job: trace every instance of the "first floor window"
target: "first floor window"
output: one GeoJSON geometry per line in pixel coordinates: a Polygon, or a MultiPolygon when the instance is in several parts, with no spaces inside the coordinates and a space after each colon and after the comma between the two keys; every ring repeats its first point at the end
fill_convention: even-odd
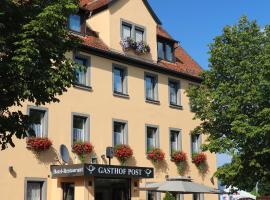
{"type": "Polygon", "coordinates": [[[181,138],[180,131],[176,130],[170,130],[170,152],[173,153],[173,152],[181,150],[181,138]]]}
{"type": "Polygon", "coordinates": [[[75,14],[69,16],[69,21],[68,19],[69,23],[69,29],[76,32],[81,32],[81,19],[80,15],[73,15],[75,14]]]}
{"type": "Polygon", "coordinates": [[[152,127],[148,126],[146,128],[147,134],[146,132],[147,136],[146,135],[147,139],[147,142],[146,140],[147,144],[146,144],[147,146],[147,151],[152,150],[150,149],[157,148],[158,146],[158,129],[156,127],[152,127]]]}
{"type": "Polygon", "coordinates": [[[113,82],[114,88],[114,92],[117,93],[123,94],[127,94],[127,79],[126,75],[127,73],[125,68],[118,67],[114,67],[113,70],[113,78],[114,84],[113,82]]]}
{"type": "Polygon", "coordinates": [[[157,77],[153,75],[146,75],[145,78],[146,95],[146,99],[149,100],[158,100],[157,91],[157,77]]]}
{"type": "Polygon", "coordinates": [[[63,200],[74,200],[75,198],[75,187],[74,183],[62,183],[63,196],[63,200]]]}
{"type": "Polygon", "coordinates": [[[75,62],[80,65],[79,69],[78,66],[75,71],[75,83],[78,84],[87,86],[89,85],[88,83],[87,70],[88,72],[87,59],[79,57],[75,57],[75,62]]]}
{"type": "Polygon", "coordinates": [[[28,181],[27,184],[27,190],[26,199],[29,200],[42,200],[44,195],[43,192],[43,186],[44,182],[30,181],[28,181]]]}
{"type": "Polygon", "coordinates": [[[114,122],[113,127],[114,131],[113,129],[113,137],[114,143],[113,141],[114,145],[113,143],[114,146],[124,144],[128,143],[127,142],[127,124],[123,122],[114,122]]]}
{"type": "Polygon", "coordinates": [[[83,142],[86,141],[87,137],[87,117],[79,116],[75,116],[77,115],[73,116],[73,143],[79,142],[83,142]]]}
{"type": "Polygon", "coordinates": [[[192,154],[197,153],[199,153],[201,151],[202,135],[200,134],[192,134],[191,137],[191,142],[192,148],[191,150],[192,154]]]}
{"type": "Polygon", "coordinates": [[[31,126],[30,126],[33,132],[35,137],[46,137],[47,127],[47,114],[45,110],[33,109],[31,108],[29,111],[29,117],[31,121],[31,126]]]}

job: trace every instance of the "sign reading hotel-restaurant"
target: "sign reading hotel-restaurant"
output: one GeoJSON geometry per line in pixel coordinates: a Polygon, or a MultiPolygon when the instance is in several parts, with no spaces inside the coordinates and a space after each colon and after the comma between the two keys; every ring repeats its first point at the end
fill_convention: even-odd
{"type": "Polygon", "coordinates": [[[108,165],[88,164],[78,164],[74,165],[52,165],[51,168],[52,178],[63,177],[69,177],[88,176],[109,177],[113,177],[126,178],[130,177],[139,178],[153,178],[154,176],[154,169],[152,168],[139,167],[121,166],[108,165]]]}

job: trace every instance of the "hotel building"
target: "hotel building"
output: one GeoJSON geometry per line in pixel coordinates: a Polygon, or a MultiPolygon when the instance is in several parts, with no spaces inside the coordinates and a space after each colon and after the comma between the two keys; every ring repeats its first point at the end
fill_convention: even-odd
{"type": "MultiPolygon", "coordinates": [[[[174,177],[179,176],[175,163],[171,161],[170,154],[176,150],[186,152],[189,171],[185,175],[191,177],[195,182],[217,188],[217,181],[211,177],[216,170],[216,155],[206,152],[208,168],[208,172],[202,176],[195,165],[191,161],[192,153],[200,152],[200,146],[206,138],[200,134],[192,136],[191,132],[200,122],[193,119],[194,115],[191,111],[186,91],[190,85],[200,84],[201,80],[199,76],[202,69],[188,54],[175,39],[170,36],[162,26],[161,22],[146,0],[81,0],[79,13],[69,16],[69,27],[72,32],[82,38],[83,42],[79,49],[66,53],[68,57],[85,66],[86,70],[77,70],[74,85],[65,93],[59,97],[61,103],[51,103],[39,107],[27,102],[22,102],[23,107],[18,108],[26,114],[36,116],[32,127],[37,137],[49,138],[52,142],[51,148],[46,151],[38,153],[33,152],[26,144],[27,139],[15,141],[16,148],[8,148],[0,153],[0,199],[7,200],[108,200],[112,199],[123,200],[158,200],[163,198],[165,194],[141,191],[140,187],[150,182],[158,182],[163,181],[168,177],[174,177]],[[111,159],[111,166],[106,156],[106,148],[115,146],[121,144],[127,144],[133,149],[133,157],[122,167],[115,157],[111,159]],[[85,165],[81,165],[79,157],[72,150],[72,145],[78,141],[89,141],[94,147],[92,154],[86,158],[85,165]],[[147,159],[147,151],[154,147],[162,149],[165,154],[165,160],[157,165],[147,159]],[[69,158],[66,164],[61,160],[60,145],[64,145],[68,148],[69,158]]],[[[193,200],[216,200],[219,196],[212,194],[186,194],[177,196],[178,199],[193,200]]]]}

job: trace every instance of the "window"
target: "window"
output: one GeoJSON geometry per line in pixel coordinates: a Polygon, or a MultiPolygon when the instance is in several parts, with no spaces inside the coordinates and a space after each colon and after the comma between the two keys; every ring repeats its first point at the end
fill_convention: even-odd
{"type": "Polygon", "coordinates": [[[74,200],[75,198],[75,187],[74,183],[62,183],[63,196],[63,200],[74,200]]]}
{"type": "Polygon", "coordinates": [[[46,198],[46,181],[38,180],[39,181],[31,180],[26,180],[26,188],[25,199],[28,200],[45,200],[46,198]]]}
{"type": "Polygon", "coordinates": [[[174,196],[176,200],[184,200],[184,194],[173,194],[173,196],[174,196]]]}
{"type": "Polygon", "coordinates": [[[135,30],[135,41],[138,42],[144,41],[144,30],[140,28],[136,27],[135,30]]]}
{"type": "Polygon", "coordinates": [[[68,19],[69,23],[69,29],[76,32],[81,32],[81,19],[80,15],[73,15],[75,14],[69,16],[69,21],[68,19]]]}
{"type": "Polygon", "coordinates": [[[174,53],[173,44],[166,41],[158,41],[158,59],[161,60],[165,60],[169,62],[173,62],[174,60],[174,53]]]}
{"type": "Polygon", "coordinates": [[[77,115],[73,115],[73,119],[72,137],[73,143],[79,142],[83,142],[88,140],[89,124],[89,117],[85,116],[77,115]]]}
{"type": "Polygon", "coordinates": [[[29,110],[29,117],[31,121],[31,126],[30,126],[34,133],[34,136],[37,137],[47,137],[47,110],[44,110],[31,108],[29,110]]]}
{"type": "Polygon", "coordinates": [[[193,200],[204,200],[204,195],[202,194],[193,194],[193,200]]]}
{"type": "Polygon", "coordinates": [[[158,101],[158,96],[157,81],[158,83],[157,78],[157,76],[153,75],[146,74],[145,76],[145,80],[146,96],[146,100],[151,100],[158,101]]]}
{"type": "Polygon", "coordinates": [[[147,194],[147,200],[160,200],[161,198],[161,197],[160,193],[156,192],[152,192],[148,191],[147,194]]]}
{"type": "Polygon", "coordinates": [[[114,66],[113,69],[113,87],[114,93],[125,94],[127,94],[127,69],[122,67],[114,66]]]}
{"type": "Polygon", "coordinates": [[[126,23],[122,23],[122,38],[125,39],[133,37],[132,36],[131,31],[132,33],[132,25],[126,23]]]}
{"type": "Polygon", "coordinates": [[[75,75],[75,84],[86,86],[89,86],[90,84],[89,78],[90,74],[88,65],[88,60],[85,58],[80,57],[76,56],[74,60],[76,63],[80,65],[80,68],[76,68],[75,75]]]}
{"type": "Polygon", "coordinates": [[[181,134],[180,130],[173,129],[171,130],[170,131],[170,153],[172,153],[176,151],[180,151],[181,149],[181,134]]]}
{"type": "Polygon", "coordinates": [[[122,144],[127,144],[127,123],[125,122],[114,121],[113,124],[113,146],[114,146],[122,144]]]}
{"type": "Polygon", "coordinates": [[[159,145],[158,128],[156,127],[151,126],[147,126],[146,129],[146,150],[148,151],[154,148],[157,148],[159,145]]]}
{"type": "Polygon", "coordinates": [[[201,149],[202,138],[201,134],[192,134],[191,137],[191,145],[192,147],[191,152],[192,154],[197,153],[199,153],[201,151],[200,147],[201,149]]]}
{"type": "Polygon", "coordinates": [[[169,80],[169,97],[170,105],[173,105],[180,106],[181,102],[180,104],[180,85],[179,81],[177,81],[169,80]]]}

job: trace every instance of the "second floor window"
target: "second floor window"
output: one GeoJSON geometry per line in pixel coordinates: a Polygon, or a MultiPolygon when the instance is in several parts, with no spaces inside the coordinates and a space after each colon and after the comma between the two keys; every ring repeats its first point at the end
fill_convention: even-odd
{"type": "Polygon", "coordinates": [[[146,100],[151,100],[158,101],[158,97],[157,84],[158,84],[157,81],[157,76],[153,75],[151,75],[147,74],[146,76],[145,74],[145,82],[146,96],[146,100]]]}
{"type": "Polygon", "coordinates": [[[128,143],[127,142],[127,123],[123,122],[114,121],[113,126],[113,144],[114,146],[124,144],[128,143]]]}
{"type": "Polygon", "coordinates": [[[125,39],[133,37],[132,36],[132,25],[125,23],[123,23],[122,26],[122,38],[125,39]]]}
{"type": "Polygon", "coordinates": [[[125,94],[127,94],[127,69],[125,68],[114,66],[113,69],[113,87],[114,93],[125,94]]]}
{"type": "Polygon", "coordinates": [[[146,150],[148,151],[154,148],[157,148],[159,146],[158,135],[158,129],[157,127],[147,126],[146,129],[146,138],[147,142],[146,147],[147,149],[146,150]]]}
{"type": "Polygon", "coordinates": [[[89,86],[88,68],[88,60],[85,58],[83,58],[76,56],[74,60],[77,64],[81,65],[81,67],[76,69],[75,74],[75,84],[83,85],[85,86],[89,86]]]}
{"type": "Polygon", "coordinates": [[[181,134],[179,130],[170,130],[170,153],[172,153],[176,151],[180,151],[181,149],[181,134]]]}
{"type": "Polygon", "coordinates": [[[135,41],[138,42],[144,41],[144,30],[140,28],[137,28],[136,26],[135,31],[135,41]]]}
{"type": "Polygon", "coordinates": [[[47,133],[47,111],[44,110],[34,109],[31,108],[29,111],[29,115],[31,122],[32,120],[31,126],[30,126],[33,132],[35,137],[46,137],[47,133]]]}
{"type": "Polygon", "coordinates": [[[170,105],[176,105],[180,106],[180,90],[179,92],[180,86],[178,85],[180,85],[179,81],[175,81],[169,80],[169,95],[170,105]]]}
{"type": "Polygon", "coordinates": [[[87,125],[88,119],[89,118],[77,115],[74,115],[73,118],[73,143],[80,142],[85,142],[87,139],[88,129],[87,125]]]}
{"type": "Polygon", "coordinates": [[[68,23],[69,21],[69,29],[76,32],[81,32],[81,16],[79,15],[72,14],[74,15],[70,15],[69,18],[68,23]]]}
{"type": "Polygon", "coordinates": [[[202,135],[200,134],[192,134],[191,137],[191,152],[192,154],[199,153],[201,150],[202,139],[202,135]]]}

